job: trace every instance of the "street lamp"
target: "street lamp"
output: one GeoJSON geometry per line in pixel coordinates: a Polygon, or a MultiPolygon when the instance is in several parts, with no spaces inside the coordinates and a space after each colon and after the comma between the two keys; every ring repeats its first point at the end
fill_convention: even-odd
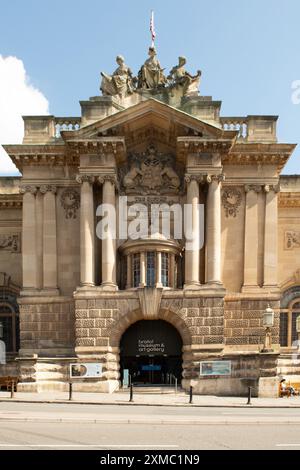
{"type": "MultiPolygon", "coordinates": [[[[273,352],[272,346],[271,335],[271,329],[274,325],[274,312],[268,303],[268,306],[264,312],[263,317],[263,325],[265,329],[265,337],[264,346],[262,350],[262,352],[266,353],[269,352],[273,352]]],[[[299,326],[300,328],[300,323],[299,326]]]]}

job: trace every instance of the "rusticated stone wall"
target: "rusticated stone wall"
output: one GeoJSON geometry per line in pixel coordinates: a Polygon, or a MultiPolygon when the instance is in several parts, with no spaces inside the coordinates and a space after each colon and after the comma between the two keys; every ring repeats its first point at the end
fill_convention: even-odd
{"type": "Polygon", "coordinates": [[[225,301],[224,309],[225,327],[224,331],[225,337],[225,344],[234,346],[245,345],[259,345],[264,343],[265,333],[265,329],[263,326],[263,314],[269,303],[275,312],[274,326],[271,330],[273,344],[279,344],[279,327],[280,319],[278,310],[280,306],[279,301],[255,300],[237,300],[235,301],[225,301]]]}
{"type": "Polygon", "coordinates": [[[50,298],[46,301],[38,298],[26,299],[24,298],[19,300],[20,316],[20,341],[21,347],[20,354],[25,353],[35,353],[41,355],[61,354],[65,354],[74,351],[75,336],[74,331],[75,318],[74,317],[74,301],[70,300],[59,299],[55,300],[50,298]]]}

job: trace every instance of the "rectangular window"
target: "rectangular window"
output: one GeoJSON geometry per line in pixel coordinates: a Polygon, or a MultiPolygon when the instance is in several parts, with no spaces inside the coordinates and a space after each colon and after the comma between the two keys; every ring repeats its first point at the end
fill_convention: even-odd
{"type": "Polygon", "coordinates": [[[133,281],[134,287],[139,287],[140,283],[140,254],[134,254],[133,257],[133,281]]]}
{"type": "Polygon", "coordinates": [[[162,270],[161,274],[162,284],[164,287],[168,287],[169,285],[169,257],[168,253],[161,253],[162,270]]]}
{"type": "Polygon", "coordinates": [[[148,252],[147,255],[147,274],[146,283],[148,287],[155,287],[156,279],[155,264],[155,259],[156,253],[152,252],[148,252]]]}

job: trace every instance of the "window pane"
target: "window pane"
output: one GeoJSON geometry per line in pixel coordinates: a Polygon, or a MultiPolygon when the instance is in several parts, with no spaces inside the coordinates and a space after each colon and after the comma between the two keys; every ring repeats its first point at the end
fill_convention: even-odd
{"type": "MultiPolygon", "coordinates": [[[[13,352],[13,337],[12,320],[12,316],[7,317],[0,315],[0,322],[2,322],[3,326],[3,336],[2,340],[3,340],[6,346],[6,352],[13,352]]],[[[2,312],[2,307],[1,310],[2,312]]]]}
{"type": "Polygon", "coordinates": [[[147,278],[146,283],[148,287],[155,287],[156,276],[155,269],[155,255],[157,255],[153,252],[148,252],[147,255],[147,278]]]}
{"type": "Polygon", "coordinates": [[[298,334],[296,328],[296,322],[297,318],[300,314],[298,313],[292,313],[292,343],[298,340],[298,334]]]}
{"type": "Polygon", "coordinates": [[[162,284],[164,287],[168,287],[169,283],[169,258],[168,253],[163,253],[161,254],[162,260],[162,273],[161,271],[162,284]]]}
{"type": "Polygon", "coordinates": [[[133,283],[134,287],[139,287],[140,281],[140,254],[135,254],[133,257],[133,283]]]}
{"type": "Polygon", "coordinates": [[[283,347],[287,347],[288,339],[288,314],[286,313],[280,313],[280,345],[283,347]]]}

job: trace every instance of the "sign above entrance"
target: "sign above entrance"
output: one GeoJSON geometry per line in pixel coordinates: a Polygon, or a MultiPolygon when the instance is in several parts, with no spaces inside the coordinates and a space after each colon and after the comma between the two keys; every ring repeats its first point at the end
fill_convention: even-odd
{"type": "Polygon", "coordinates": [[[149,320],[145,321],[140,321],[132,325],[125,333],[121,341],[121,354],[126,357],[143,356],[181,356],[182,352],[182,340],[180,335],[176,329],[170,324],[161,320],[149,320]]]}

